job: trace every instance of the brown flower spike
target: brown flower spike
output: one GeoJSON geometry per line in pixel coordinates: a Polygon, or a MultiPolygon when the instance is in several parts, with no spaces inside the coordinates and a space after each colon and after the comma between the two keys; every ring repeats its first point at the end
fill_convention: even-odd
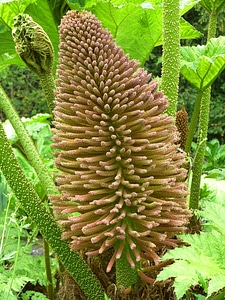
{"type": "Polygon", "coordinates": [[[185,149],[187,137],[188,135],[188,114],[185,109],[184,104],[182,105],[182,110],[177,111],[176,115],[176,119],[175,123],[178,131],[180,134],[179,141],[180,147],[183,151],[185,149]]]}
{"type": "Polygon", "coordinates": [[[85,250],[87,255],[97,255],[113,247],[114,253],[108,264],[107,271],[110,271],[116,259],[120,258],[123,250],[131,267],[135,267],[135,261],[146,260],[158,261],[157,249],[164,245],[175,246],[177,241],[173,238],[175,233],[181,232],[189,216],[189,212],[186,208],[187,187],[183,181],[186,172],[181,166],[185,160],[184,154],[178,152],[176,142],[178,138],[174,120],[163,113],[168,106],[167,98],[160,92],[156,92],[157,83],[152,81],[149,84],[150,77],[143,68],[138,68],[139,63],[125,55],[121,48],[115,45],[111,35],[90,12],[69,11],[62,21],[60,27],[60,47],[58,72],[58,87],[56,92],[55,109],[54,147],[60,150],[56,155],[55,163],[60,172],[56,179],[61,195],[52,197],[53,207],[59,221],[64,227],[63,239],[70,239],[72,250],[85,250]]]}

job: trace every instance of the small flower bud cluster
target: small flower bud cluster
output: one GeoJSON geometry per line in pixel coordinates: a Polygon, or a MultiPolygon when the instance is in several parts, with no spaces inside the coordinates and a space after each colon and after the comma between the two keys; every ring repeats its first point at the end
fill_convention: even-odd
{"type": "Polygon", "coordinates": [[[54,50],[51,42],[47,34],[41,26],[35,22],[33,20],[29,15],[21,13],[14,18],[14,27],[12,33],[14,41],[16,45],[16,50],[18,54],[21,58],[32,71],[39,75],[43,72],[51,71],[54,63],[54,50]]]}
{"type": "Polygon", "coordinates": [[[176,126],[180,135],[179,141],[180,147],[180,148],[184,150],[186,145],[186,142],[188,134],[188,114],[185,109],[184,104],[183,105],[181,110],[177,111],[176,116],[176,126]]]}

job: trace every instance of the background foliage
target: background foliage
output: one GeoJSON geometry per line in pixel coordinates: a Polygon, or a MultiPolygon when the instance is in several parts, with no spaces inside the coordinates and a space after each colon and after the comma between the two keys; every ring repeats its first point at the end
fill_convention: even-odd
{"type": "MultiPolygon", "coordinates": [[[[0,81],[4,89],[11,100],[13,105],[20,116],[26,117],[30,117],[38,113],[47,112],[47,105],[41,88],[39,82],[37,75],[27,69],[27,67],[23,67],[19,68],[17,65],[12,65],[1,71],[0,76],[0,81]]],[[[1,120],[6,119],[1,110],[0,113],[1,120]]]]}
{"type": "MultiPolygon", "coordinates": [[[[212,91],[210,113],[209,127],[208,132],[208,139],[218,138],[223,144],[225,140],[225,73],[223,72],[215,81],[212,86],[212,91]]],[[[207,31],[208,19],[208,15],[204,9],[198,4],[194,7],[184,15],[184,18],[194,26],[198,31],[202,33],[201,37],[196,39],[186,40],[181,40],[181,44],[184,46],[194,46],[200,44],[206,44],[207,31]]],[[[183,103],[185,104],[185,108],[188,113],[190,118],[192,112],[195,101],[197,96],[197,92],[196,88],[189,84],[187,80],[182,76],[180,78],[179,94],[178,105],[178,109],[181,109],[183,103]]],[[[161,75],[161,63],[162,47],[160,46],[155,48],[154,48],[147,61],[145,66],[150,73],[153,73],[153,76],[156,77],[161,75]]],[[[225,9],[224,7],[218,18],[217,36],[224,35],[225,17],[225,9]]]]}

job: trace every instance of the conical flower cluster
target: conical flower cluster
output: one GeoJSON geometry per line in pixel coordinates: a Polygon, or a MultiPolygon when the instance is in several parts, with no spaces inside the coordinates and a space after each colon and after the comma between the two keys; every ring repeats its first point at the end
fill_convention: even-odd
{"type": "Polygon", "coordinates": [[[183,105],[181,110],[177,111],[176,116],[176,122],[175,122],[177,129],[180,134],[179,143],[180,144],[180,148],[184,150],[186,145],[186,142],[188,134],[188,114],[185,109],[184,104],[183,105]]]}
{"type": "Polygon", "coordinates": [[[114,253],[108,264],[107,271],[110,271],[116,259],[120,258],[123,251],[132,268],[141,259],[157,261],[157,249],[164,245],[175,246],[174,234],[182,231],[189,215],[186,205],[187,188],[183,180],[187,173],[181,166],[185,160],[184,154],[178,152],[176,143],[178,139],[174,119],[162,113],[168,106],[167,98],[160,92],[156,91],[157,85],[135,60],[130,60],[115,43],[111,35],[91,13],[83,12],[69,11],[62,21],[60,27],[60,41],[59,64],[57,72],[58,80],[54,114],[55,118],[54,141],[53,147],[57,148],[55,164],[60,171],[56,179],[61,196],[52,196],[53,208],[60,223],[64,228],[63,238],[71,240],[71,249],[76,250],[84,250],[87,255],[98,255],[109,249],[114,249],[114,253]]]}

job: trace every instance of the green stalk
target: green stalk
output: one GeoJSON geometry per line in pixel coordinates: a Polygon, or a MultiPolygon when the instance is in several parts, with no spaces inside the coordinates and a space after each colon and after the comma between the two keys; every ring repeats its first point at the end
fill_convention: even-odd
{"type": "Polygon", "coordinates": [[[13,283],[15,276],[16,269],[19,257],[19,253],[21,245],[21,233],[20,235],[21,230],[18,224],[15,222],[17,228],[17,232],[18,236],[17,237],[18,241],[17,242],[17,248],[16,252],[15,259],[13,266],[13,270],[10,282],[8,291],[6,300],[8,300],[9,296],[10,296],[10,292],[12,288],[13,283]]]}
{"type": "Polygon", "coordinates": [[[79,255],[78,253],[70,250],[69,243],[61,240],[61,229],[51,215],[34,190],[32,184],[28,181],[17,160],[14,154],[11,146],[6,136],[1,121],[0,124],[0,168],[8,183],[17,198],[27,213],[37,226],[38,229],[57,255],[68,271],[83,291],[89,300],[104,300],[104,293],[100,283],[79,255]]]}
{"type": "Polygon", "coordinates": [[[126,255],[126,249],[124,249],[120,258],[118,259],[116,259],[116,285],[118,289],[122,290],[126,291],[125,290],[130,288],[137,283],[139,278],[138,272],[139,266],[140,268],[140,263],[137,263],[135,258],[133,254],[131,253],[133,261],[135,262],[135,268],[131,268],[131,266],[127,260],[126,255]]]}
{"type": "Polygon", "coordinates": [[[52,71],[52,70],[48,71],[42,71],[42,72],[38,74],[40,81],[41,86],[44,92],[50,115],[51,114],[54,108],[54,103],[55,93],[54,95],[55,85],[54,77],[52,71]]]}
{"type": "Polygon", "coordinates": [[[210,15],[209,22],[208,30],[207,41],[208,41],[212,38],[216,37],[216,33],[217,23],[218,13],[215,13],[217,12],[213,10],[210,15]]]}
{"type": "Polygon", "coordinates": [[[47,287],[47,291],[49,300],[54,300],[54,290],[52,276],[51,272],[50,259],[50,255],[49,246],[46,240],[44,238],[44,251],[45,263],[46,275],[49,282],[48,286],[47,287]]]}
{"type": "Polygon", "coordinates": [[[7,220],[9,209],[10,204],[11,200],[11,199],[10,195],[8,198],[7,205],[5,212],[5,214],[3,226],[1,235],[0,250],[0,258],[2,258],[3,254],[3,246],[5,238],[5,236],[7,225],[7,220]]]}
{"type": "Polygon", "coordinates": [[[197,128],[198,121],[200,109],[200,106],[203,92],[200,89],[199,91],[195,102],[194,109],[192,115],[191,120],[188,131],[188,135],[186,143],[185,152],[188,154],[190,152],[191,148],[191,144],[193,140],[193,138],[197,128]]]}
{"type": "Polygon", "coordinates": [[[0,106],[7,117],[11,123],[22,145],[24,151],[30,163],[34,169],[37,175],[46,194],[46,195],[51,194],[56,194],[57,192],[54,182],[46,166],[41,159],[37,150],[32,140],[24,126],[20,118],[11,103],[10,101],[0,84],[0,106]]]}
{"type": "MultiPolygon", "coordinates": [[[[39,179],[44,190],[46,195],[51,194],[56,194],[57,192],[52,177],[49,172],[46,166],[43,162],[32,140],[24,126],[20,118],[11,103],[8,97],[0,85],[0,106],[11,123],[14,128],[17,135],[22,145],[24,151],[30,163],[33,167],[39,179]]],[[[48,263],[49,259],[49,253],[46,247],[45,255],[46,271],[47,277],[50,283],[48,290],[48,295],[50,300],[53,300],[53,290],[50,264],[48,263]]]]}
{"type": "Polygon", "coordinates": [[[205,150],[207,137],[209,117],[210,100],[211,94],[211,87],[209,87],[203,92],[201,101],[199,121],[199,128],[198,133],[197,148],[193,164],[193,174],[191,188],[190,197],[189,208],[194,209],[198,209],[199,207],[200,186],[201,180],[202,170],[204,159],[205,150]]]}
{"type": "MultiPolygon", "coordinates": [[[[191,188],[189,205],[191,209],[199,209],[200,188],[201,178],[206,144],[208,129],[209,117],[210,105],[211,91],[211,87],[209,87],[203,91],[200,107],[199,123],[198,136],[197,145],[197,149],[194,160],[193,167],[193,174],[191,188]]],[[[209,21],[208,38],[207,42],[208,40],[216,36],[217,16],[218,16],[214,10],[212,10],[209,21]]]]}
{"type": "Polygon", "coordinates": [[[168,115],[175,117],[176,116],[178,93],[179,83],[180,61],[180,21],[179,0],[163,0],[163,31],[162,35],[163,43],[162,69],[162,90],[169,100],[170,105],[167,111],[168,115]]]}

